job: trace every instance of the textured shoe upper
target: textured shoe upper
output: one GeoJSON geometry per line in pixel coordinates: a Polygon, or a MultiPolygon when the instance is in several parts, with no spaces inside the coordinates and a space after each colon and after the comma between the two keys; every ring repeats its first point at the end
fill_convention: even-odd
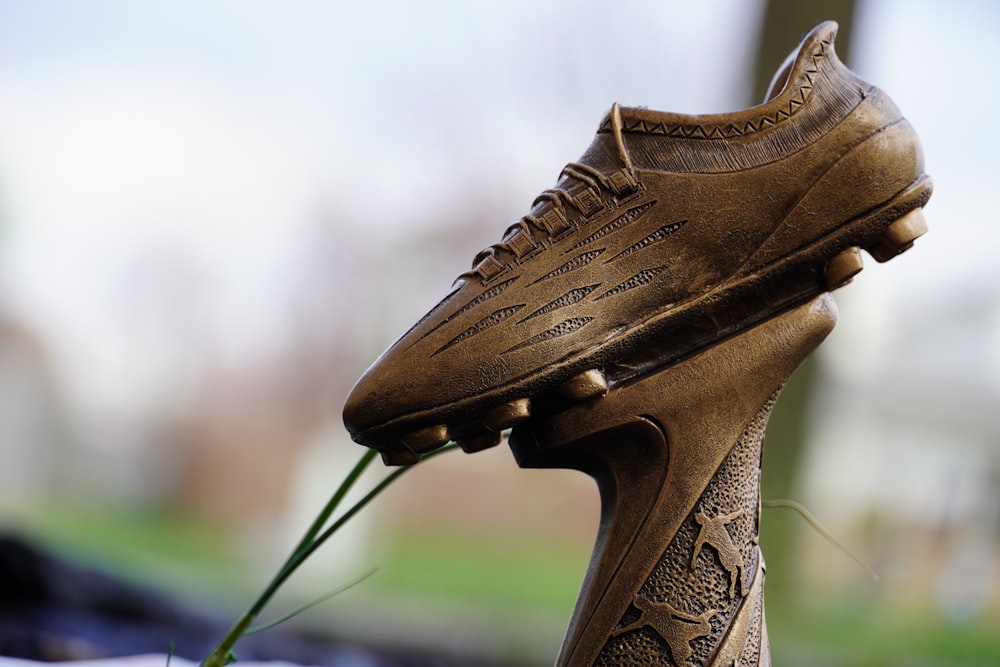
{"type": "Polygon", "coordinates": [[[734,113],[695,116],[613,106],[585,155],[565,168],[555,188],[541,194],[526,217],[509,228],[500,242],[477,255],[471,269],[460,276],[450,294],[405,334],[362,377],[345,407],[345,422],[355,438],[364,443],[368,429],[383,428],[404,417],[416,424],[469,419],[481,403],[532,394],[587,368],[600,367],[610,375],[624,377],[650,359],[685,353],[668,324],[732,286],[749,279],[906,188],[923,169],[918,147],[907,132],[883,133],[884,128],[906,123],[890,100],[879,90],[863,82],[839,62],[832,47],[837,25],[825,22],[808,35],[779,76],[779,89],[762,105],[734,113]]]}

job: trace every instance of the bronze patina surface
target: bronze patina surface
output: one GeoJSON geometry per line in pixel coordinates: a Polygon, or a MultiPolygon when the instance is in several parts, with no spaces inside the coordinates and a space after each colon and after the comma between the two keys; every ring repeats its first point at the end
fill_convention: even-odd
{"type": "Polygon", "coordinates": [[[345,405],[345,422],[355,441],[379,449],[386,464],[407,464],[454,439],[469,452],[497,444],[506,428],[516,460],[524,467],[579,469],[596,478],[603,501],[597,545],[557,664],[562,665],[666,665],[769,666],[763,606],[764,563],[758,545],[760,464],[765,423],[783,382],[832,329],[837,318],[830,291],[847,284],[862,268],[862,249],[881,262],[907,250],[926,229],[921,209],[932,193],[918,138],[887,95],[850,72],[834,54],[835,24],[827,21],[813,30],[780,68],[763,105],[728,114],[692,116],[613,106],[591,146],[498,242],[478,255],[447,297],[399,339],[361,378],[345,405]]]}
{"type": "Polygon", "coordinates": [[[407,463],[453,439],[471,451],[499,443],[501,431],[539,414],[550,414],[672,363],[847,282],[861,267],[860,248],[882,262],[907,248],[925,229],[920,209],[932,193],[919,142],[911,127],[885,93],[857,77],[838,60],[833,46],[837,25],[829,21],[814,29],[780,69],[764,104],[729,114],[691,116],[614,105],[584,156],[566,167],[556,187],[539,196],[529,214],[508,229],[500,242],[478,254],[471,269],[458,278],[451,293],[389,348],[360,379],[345,404],[345,423],[355,441],[379,449],[387,463],[407,463]]]}
{"type": "Polygon", "coordinates": [[[559,659],[559,666],[705,665],[753,667],[769,665],[763,606],[764,563],[757,541],[760,517],[759,476],[765,423],[782,384],[803,359],[825,338],[837,320],[832,297],[823,295],[664,370],[614,388],[600,400],[574,407],[549,419],[535,420],[514,429],[509,443],[520,466],[535,468],[572,468],[594,477],[601,495],[602,517],[595,549],[559,659]]]}

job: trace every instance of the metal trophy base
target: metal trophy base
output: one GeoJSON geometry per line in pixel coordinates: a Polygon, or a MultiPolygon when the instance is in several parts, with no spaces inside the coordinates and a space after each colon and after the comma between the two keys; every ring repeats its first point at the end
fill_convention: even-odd
{"type": "Polygon", "coordinates": [[[565,667],[656,665],[742,667],[771,665],[764,616],[764,563],[758,543],[760,515],[759,477],[765,425],[779,390],[798,365],[821,343],[836,323],[836,308],[831,296],[826,294],[671,366],[610,390],[606,396],[540,421],[532,421],[513,430],[509,443],[519,465],[526,468],[567,468],[581,470],[596,479],[602,503],[600,527],[593,555],[556,665],[565,667]]]}

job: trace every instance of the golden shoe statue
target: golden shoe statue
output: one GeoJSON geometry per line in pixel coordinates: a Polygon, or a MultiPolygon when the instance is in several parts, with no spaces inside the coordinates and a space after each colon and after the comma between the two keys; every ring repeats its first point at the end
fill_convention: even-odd
{"type": "Polygon", "coordinates": [[[469,451],[499,443],[500,432],[538,414],[548,414],[674,362],[849,281],[861,268],[860,247],[882,262],[905,250],[925,229],[920,209],[932,193],[918,138],[887,95],[846,69],[834,52],[835,23],[827,22],[814,29],[778,71],[765,104],[725,115],[682,115],[614,105],[585,155],[565,168],[556,187],[539,195],[528,215],[507,230],[501,242],[479,253],[448,295],[377,360],[355,386],[343,411],[346,425],[355,441],[379,449],[387,463],[412,463],[423,453],[455,439],[469,451]]]}

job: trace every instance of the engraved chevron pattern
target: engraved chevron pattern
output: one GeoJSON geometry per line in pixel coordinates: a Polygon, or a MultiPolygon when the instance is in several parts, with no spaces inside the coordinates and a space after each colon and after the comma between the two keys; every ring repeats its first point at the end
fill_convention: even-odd
{"type": "Polygon", "coordinates": [[[602,299],[618,295],[625,292],[641,287],[649,283],[658,275],[667,269],[666,265],[643,270],[601,295],[598,299],[602,299]]]}
{"type": "Polygon", "coordinates": [[[662,226],[657,230],[639,241],[630,246],[607,261],[608,263],[643,249],[650,245],[664,240],[684,226],[688,221],[683,220],[662,226]]]}
{"type": "Polygon", "coordinates": [[[630,209],[609,223],[571,247],[569,250],[574,250],[582,247],[602,238],[628,224],[633,222],[638,219],[658,202],[652,200],[630,209]]]}
{"type": "Polygon", "coordinates": [[[461,307],[454,313],[441,321],[421,336],[414,344],[422,340],[450,322],[483,303],[498,296],[503,293],[506,288],[519,278],[515,277],[498,284],[485,291],[461,307]]]}
{"type": "Polygon", "coordinates": [[[567,292],[556,299],[533,312],[520,321],[524,322],[537,316],[545,314],[570,305],[576,304],[590,294],[599,287],[599,283],[574,289],[567,292]]]}
{"type": "Polygon", "coordinates": [[[552,278],[563,275],[569,272],[584,267],[605,251],[603,248],[597,250],[586,252],[579,255],[570,260],[543,276],[537,279],[533,284],[552,278]]]}
{"type": "Polygon", "coordinates": [[[581,317],[566,320],[553,327],[530,338],[519,344],[505,350],[502,354],[505,354],[547,341],[574,333],[592,321],[593,317],[581,317]]]}
{"type": "Polygon", "coordinates": [[[495,311],[458,335],[436,351],[435,355],[449,348],[502,322],[512,316],[524,306],[524,304],[520,304],[495,311]]]}

